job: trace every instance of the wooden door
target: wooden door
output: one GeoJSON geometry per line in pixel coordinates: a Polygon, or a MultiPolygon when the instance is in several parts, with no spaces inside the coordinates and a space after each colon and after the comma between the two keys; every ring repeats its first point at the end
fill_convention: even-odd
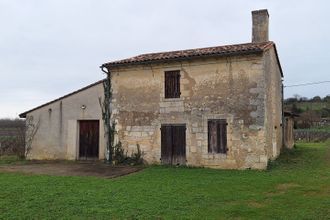
{"type": "Polygon", "coordinates": [[[79,159],[97,159],[99,156],[99,121],[97,120],[83,120],[79,122],[79,159]]]}
{"type": "Polygon", "coordinates": [[[186,161],[186,129],[185,125],[175,125],[171,124],[173,125],[162,125],[161,128],[161,156],[162,164],[179,165],[184,165],[186,161]]]}

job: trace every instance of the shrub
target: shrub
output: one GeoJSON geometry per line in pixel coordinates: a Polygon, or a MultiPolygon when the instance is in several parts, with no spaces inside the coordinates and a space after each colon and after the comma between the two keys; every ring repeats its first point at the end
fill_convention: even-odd
{"type": "Polygon", "coordinates": [[[125,153],[125,151],[122,146],[122,144],[120,141],[115,145],[114,154],[114,163],[117,164],[124,164],[135,165],[139,165],[143,164],[143,157],[144,153],[141,151],[140,146],[141,145],[137,144],[137,150],[136,152],[132,152],[131,156],[128,156],[127,153],[127,149],[125,153]]]}

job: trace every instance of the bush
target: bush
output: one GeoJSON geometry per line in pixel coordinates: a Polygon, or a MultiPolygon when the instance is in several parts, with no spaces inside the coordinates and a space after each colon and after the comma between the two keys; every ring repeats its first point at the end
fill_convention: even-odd
{"type": "Polygon", "coordinates": [[[0,156],[5,155],[15,155],[20,158],[24,158],[25,156],[25,122],[24,120],[16,119],[0,119],[0,156]]]}
{"type": "Polygon", "coordinates": [[[15,155],[20,158],[24,158],[25,156],[25,152],[24,139],[20,137],[16,136],[10,136],[6,137],[0,137],[0,156],[7,155],[15,155]]]}
{"type": "Polygon", "coordinates": [[[132,153],[131,159],[134,164],[137,165],[143,164],[143,153],[140,148],[140,146],[141,145],[137,144],[137,152],[132,153]]]}
{"type": "Polygon", "coordinates": [[[120,141],[116,144],[114,151],[114,160],[116,164],[120,164],[124,163],[127,159],[127,150],[125,153],[124,150],[122,147],[122,145],[120,141]]]}
{"type": "Polygon", "coordinates": [[[143,157],[144,153],[141,151],[140,146],[141,145],[137,144],[137,151],[132,153],[131,156],[128,156],[127,153],[127,149],[125,153],[125,151],[122,146],[122,143],[119,141],[116,145],[114,151],[114,160],[115,164],[124,164],[135,165],[139,165],[143,164],[143,157]]]}

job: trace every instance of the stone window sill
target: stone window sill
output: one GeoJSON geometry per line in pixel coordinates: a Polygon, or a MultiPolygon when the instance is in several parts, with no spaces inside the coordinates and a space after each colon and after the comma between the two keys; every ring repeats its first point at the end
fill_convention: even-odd
{"type": "Polygon", "coordinates": [[[179,102],[184,100],[184,98],[182,97],[178,98],[161,98],[161,101],[164,102],[179,102]]]}

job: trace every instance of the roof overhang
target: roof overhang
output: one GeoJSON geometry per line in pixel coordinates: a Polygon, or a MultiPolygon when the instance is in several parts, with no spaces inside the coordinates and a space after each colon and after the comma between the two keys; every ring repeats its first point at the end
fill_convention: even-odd
{"type": "Polygon", "coordinates": [[[133,57],[125,59],[105,63],[100,66],[101,69],[105,67],[108,69],[127,66],[136,65],[146,65],[165,62],[182,61],[190,60],[199,58],[218,57],[225,57],[232,56],[256,54],[260,54],[272,47],[275,44],[271,41],[266,42],[256,43],[250,43],[230,45],[211,47],[192,49],[185,50],[173,51],[154,53],[143,54],[133,57]]]}

